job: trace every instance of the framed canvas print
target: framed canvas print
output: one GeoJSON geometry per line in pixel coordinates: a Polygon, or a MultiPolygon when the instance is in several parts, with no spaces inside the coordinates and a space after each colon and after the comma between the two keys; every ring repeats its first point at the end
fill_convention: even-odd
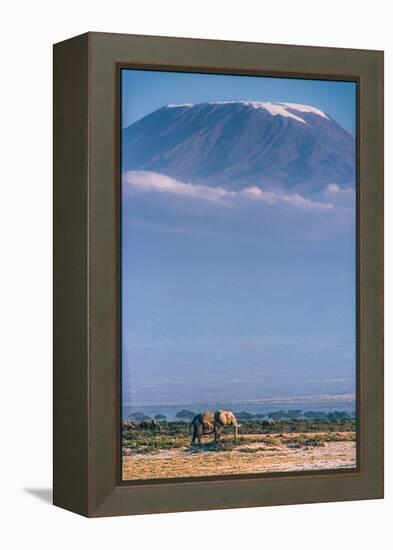
{"type": "Polygon", "coordinates": [[[90,517],[375,498],[383,497],[383,52],[89,33],[54,46],[54,504],[90,517]]]}

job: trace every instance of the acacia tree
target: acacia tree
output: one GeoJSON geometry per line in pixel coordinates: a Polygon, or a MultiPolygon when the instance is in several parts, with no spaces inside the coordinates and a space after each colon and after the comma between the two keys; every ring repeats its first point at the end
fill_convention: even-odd
{"type": "Polygon", "coordinates": [[[182,409],[176,413],[176,418],[180,419],[181,420],[192,420],[194,417],[196,413],[192,411],[186,409],[182,409]]]}

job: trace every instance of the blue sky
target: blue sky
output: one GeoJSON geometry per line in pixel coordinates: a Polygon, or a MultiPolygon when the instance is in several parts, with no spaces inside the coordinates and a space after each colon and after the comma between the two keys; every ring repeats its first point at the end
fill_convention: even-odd
{"type": "Polygon", "coordinates": [[[154,71],[122,70],[122,92],[123,98],[122,127],[126,126],[159,108],[169,103],[200,103],[208,101],[231,100],[248,100],[290,102],[308,104],[318,108],[330,115],[345,129],[353,135],[355,134],[356,116],[355,102],[356,92],[356,84],[352,82],[311,80],[288,78],[254,77],[154,71]]]}
{"type": "MultiPolygon", "coordinates": [[[[355,201],[354,192],[332,189],[314,200],[331,204],[332,208],[301,208],[293,201],[277,204],[248,201],[235,197],[216,202],[190,196],[153,191],[137,192],[124,178],[122,198],[122,316],[123,403],[134,405],[165,403],[226,402],[288,396],[355,393],[355,201]]],[[[123,71],[123,126],[168,103],[199,102],[218,100],[250,99],[310,104],[328,113],[351,132],[355,126],[355,86],[350,83],[136,71],[123,71]]]]}

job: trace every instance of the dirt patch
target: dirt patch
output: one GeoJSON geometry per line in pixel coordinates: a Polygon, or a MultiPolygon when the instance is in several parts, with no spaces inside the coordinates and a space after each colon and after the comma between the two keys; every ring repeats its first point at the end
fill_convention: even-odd
{"type": "Polygon", "coordinates": [[[308,471],[325,469],[354,468],[356,464],[356,445],[354,441],[329,441],[320,445],[315,443],[315,433],[305,434],[296,434],[274,435],[269,442],[269,436],[261,435],[244,436],[241,443],[232,450],[216,450],[209,444],[194,447],[186,446],[174,449],[158,450],[153,453],[143,454],[132,453],[124,449],[123,460],[123,480],[187,477],[293,471],[308,471]],[[293,442],[298,439],[300,435],[305,443],[293,442]],[[252,439],[252,443],[247,443],[246,439],[252,439]]]}

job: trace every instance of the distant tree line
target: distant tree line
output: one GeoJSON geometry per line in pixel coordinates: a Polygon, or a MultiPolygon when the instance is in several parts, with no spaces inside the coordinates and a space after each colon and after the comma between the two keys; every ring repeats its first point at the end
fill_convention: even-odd
{"type": "Polygon", "coordinates": [[[317,411],[303,411],[299,409],[295,409],[293,410],[279,410],[266,413],[260,413],[254,414],[244,411],[236,413],[237,418],[242,421],[263,419],[266,418],[277,420],[295,420],[303,418],[306,419],[323,419],[332,420],[349,419],[355,417],[355,412],[349,413],[345,411],[335,411],[331,412],[317,411]]]}
{"type": "MultiPolygon", "coordinates": [[[[280,410],[263,413],[258,413],[254,414],[246,411],[237,412],[236,417],[241,421],[249,421],[261,419],[286,420],[308,419],[323,420],[343,420],[353,418],[355,418],[356,414],[355,412],[337,411],[328,412],[320,411],[303,411],[299,409],[295,409],[291,410],[280,410]]],[[[175,416],[179,421],[190,421],[196,416],[196,412],[186,409],[180,409],[175,416]]],[[[134,421],[140,422],[150,420],[152,419],[152,417],[141,412],[134,412],[129,415],[128,418],[134,421]]],[[[166,415],[160,414],[156,414],[154,417],[155,420],[164,421],[167,419],[166,415]]]]}
{"type": "Polygon", "coordinates": [[[176,413],[176,418],[180,419],[181,420],[192,420],[196,415],[196,413],[192,411],[186,409],[182,409],[176,413]]]}
{"type": "MultiPolygon", "coordinates": [[[[138,422],[151,420],[153,418],[152,417],[141,412],[135,412],[128,415],[128,418],[134,421],[138,421],[138,422]]],[[[156,414],[154,417],[155,420],[163,421],[166,420],[166,416],[162,414],[156,414]]]]}

